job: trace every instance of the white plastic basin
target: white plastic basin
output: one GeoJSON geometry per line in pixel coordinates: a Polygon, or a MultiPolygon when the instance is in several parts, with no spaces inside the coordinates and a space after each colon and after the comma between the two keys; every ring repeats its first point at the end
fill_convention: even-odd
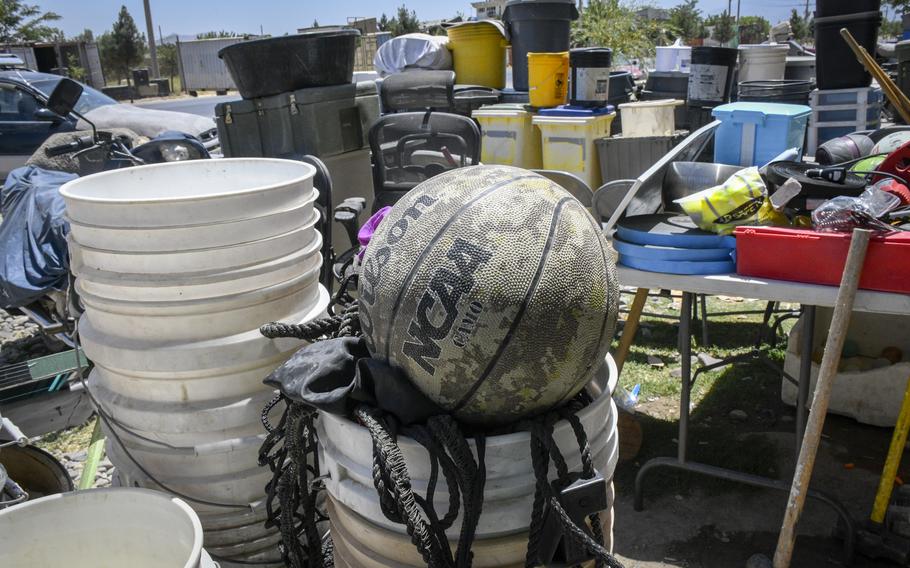
{"type": "Polygon", "coordinates": [[[0,550],[0,566],[12,568],[44,568],[56,566],[71,568],[98,568],[115,567],[146,568],[211,568],[215,566],[202,549],[203,534],[199,518],[184,501],[156,491],[130,488],[109,488],[58,494],[30,501],[0,511],[0,534],[4,543],[0,550]]]}
{"type": "Polygon", "coordinates": [[[83,246],[70,238],[69,245],[71,260],[77,274],[85,274],[83,267],[115,273],[168,275],[176,281],[181,275],[232,269],[268,262],[288,255],[312,245],[313,241],[322,237],[312,224],[277,236],[224,247],[152,253],[110,251],[83,246]]]}
{"type": "Polygon", "coordinates": [[[73,238],[81,245],[99,249],[126,252],[167,252],[229,246],[277,236],[315,223],[318,213],[313,206],[318,192],[313,190],[306,202],[286,210],[238,220],[170,227],[149,227],[143,226],[114,228],[70,222],[73,238]]]}
{"type": "Polygon", "coordinates": [[[73,180],[60,189],[65,200],[68,218],[78,223],[106,227],[172,227],[248,219],[271,214],[303,205],[312,197],[312,182],[316,168],[303,162],[268,158],[229,158],[213,160],[199,160],[142,166],[100,173],[73,180]]]}
{"type": "Polygon", "coordinates": [[[155,341],[199,341],[218,336],[234,335],[272,321],[278,321],[308,309],[318,301],[320,291],[318,282],[319,266],[292,279],[266,289],[207,300],[194,300],[186,302],[126,302],[101,298],[83,292],[81,296],[85,309],[85,315],[97,331],[127,339],[155,341]]]}
{"type": "Polygon", "coordinates": [[[124,274],[107,272],[82,266],[75,270],[80,292],[112,300],[150,302],[171,302],[207,299],[259,290],[279,284],[321,265],[323,257],[319,254],[322,244],[322,237],[313,240],[309,246],[282,257],[263,263],[226,271],[221,270],[182,275],[175,279],[172,274],[124,274]]]}

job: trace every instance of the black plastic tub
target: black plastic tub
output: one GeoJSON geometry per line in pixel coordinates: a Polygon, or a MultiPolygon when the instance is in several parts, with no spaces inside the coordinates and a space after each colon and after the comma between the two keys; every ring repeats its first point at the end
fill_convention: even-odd
{"type": "Polygon", "coordinates": [[[242,97],[248,99],[264,97],[305,88],[331,86],[352,82],[356,42],[361,32],[355,29],[335,29],[328,31],[315,31],[293,35],[247,41],[228,46],[218,51],[218,56],[223,59],[242,97]]]}
{"type": "Polygon", "coordinates": [[[731,48],[698,46],[692,48],[691,66],[688,87],[688,101],[691,106],[711,107],[730,102],[734,85],[734,76],[739,50],[731,48]]]}
{"type": "Polygon", "coordinates": [[[812,81],[802,80],[764,80],[762,81],[747,81],[739,83],[738,100],[748,102],[764,102],[790,104],[808,105],[813,85],[812,81]]]}
{"type": "Polygon", "coordinates": [[[815,18],[816,66],[816,77],[817,85],[820,90],[863,88],[870,86],[872,77],[859,62],[847,43],[839,33],[842,28],[849,30],[859,45],[863,46],[869,53],[875,53],[882,16],[879,11],[868,11],[849,14],[815,18]]]}
{"type": "MultiPolygon", "coordinates": [[[[608,96],[608,104],[613,105],[616,109],[621,104],[631,101],[636,88],[633,78],[629,71],[610,71],[610,78],[608,96]]],[[[622,126],[620,113],[616,113],[615,117],[611,124],[611,135],[615,135],[621,132],[622,126]]]]}
{"type": "Polygon", "coordinates": [[[881,0],[816,0],[815,18],[824,17],[837,16],[862,12],[879,11],[881,7],[881,0]]]}
{"type": "Polygon", "coordinates": [[[528,91],[528,71],[527,56],[528,52],[543,53],[565,52],[569,50],[571,21],[576,20],[579,15],[574,0],[509,0],[504,10],[502,18],[508,29],[511,38],[512,84],[515,91],[528,91]]]}

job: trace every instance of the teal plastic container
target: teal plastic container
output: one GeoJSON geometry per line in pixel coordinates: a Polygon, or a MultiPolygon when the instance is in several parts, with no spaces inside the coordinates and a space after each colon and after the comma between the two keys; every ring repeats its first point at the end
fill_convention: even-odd
{"type": "Polygon", "coordinates": [[[748,102],[737,102],[719,106],[713,109],[712,115],[722,122],[715,135],[715,162],[746,167],[753,166],[763,166],[785,151],[794,148],[798,149],[799,157],[802,157],[805,136],[811,110],[809,106],[774,103],[748,102]]]}

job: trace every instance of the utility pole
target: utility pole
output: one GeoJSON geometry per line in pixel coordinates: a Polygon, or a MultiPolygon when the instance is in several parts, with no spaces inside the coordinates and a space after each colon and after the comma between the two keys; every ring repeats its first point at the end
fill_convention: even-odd
{"type": "Polygon", "coordinates": [[[741,40],[740,29],[740,18],[741,4],[741,0],[737,0],[736,28],[736,45],[738,46],[741,40]]]}
{"type": "Polygon", "coordinates": [[[804,19],[808,24],[809,14],[809,0],[806,0],[804,15],[804,19]]]}
{"type": "Polygon", "coordinates": [[[144,5],[145,17],[147,28],[147,34],[151,64],[151,77],[156,78],[160,77],[157,58],[156,45],[154,34],[154,28],[152,20],[150,4],[150,0],[144,0],[144,5]]]}

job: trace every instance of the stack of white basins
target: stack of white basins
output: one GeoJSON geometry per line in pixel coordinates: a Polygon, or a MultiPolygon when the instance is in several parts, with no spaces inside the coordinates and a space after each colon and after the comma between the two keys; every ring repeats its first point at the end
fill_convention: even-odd
{"type": "Polygon", "coordinates": [[[301,162],[267,159],[218,159],[137,167],[93,175],[70,182],[62,188],[71,225],[70,251],[77,289],[86,310],[79,324],[81,342],[94,367],[88,385],[103,408],[120,425],[113,427],[122,444],[108,431],[108,453],[122,484],[174,491],[188,501],[201,517],[206,548],[222,567],[235,565],[228,560],[278,565],[278,532],[263,528],[265,487],[271,472],[257,465],[258,451],[264,436],[259,414],[273,394],[261,381],[302,345],[298,340],[266,340],[257,329],[269,321],[304,322],[324,314],[329,293],[319,284],[321,236],[316,227],[314,168],[301,162]]]}

